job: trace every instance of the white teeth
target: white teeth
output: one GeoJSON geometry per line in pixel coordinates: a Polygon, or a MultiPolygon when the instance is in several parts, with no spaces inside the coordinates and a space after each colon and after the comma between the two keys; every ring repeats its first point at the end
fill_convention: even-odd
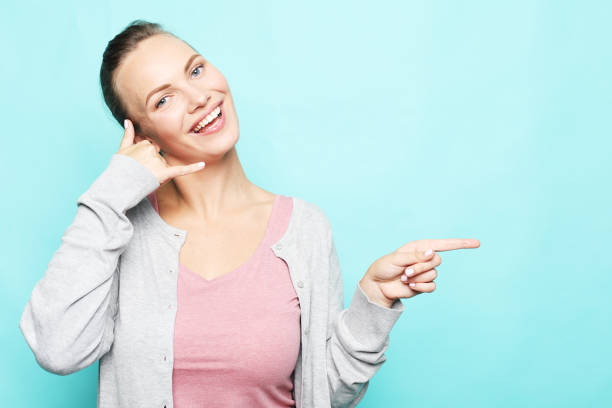
{"type": "Polygon", "coordinates": [[[220,106],[216,108],[194,128],[194,132],[198,132],[201,128],[205,126],[217,117],[220,113],[220,106]]]}

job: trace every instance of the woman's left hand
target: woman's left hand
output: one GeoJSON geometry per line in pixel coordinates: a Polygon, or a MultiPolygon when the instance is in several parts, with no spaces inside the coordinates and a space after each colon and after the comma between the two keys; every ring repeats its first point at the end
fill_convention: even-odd
{"type": "Polygon", "coordinates": [[[413,297],[423,292],[433,292],[436,286],[433,281],[437,276],[436,266],[441,265],[441,258],[436,252],[468,248],[477,248],[481,245],[478,239],[435,239],[433,240],[420,240],[409,242],[391,253],[380,258],[373,263],[359,283],[369,299],[384,307],[390,308],[396,299],[413,297]]]}

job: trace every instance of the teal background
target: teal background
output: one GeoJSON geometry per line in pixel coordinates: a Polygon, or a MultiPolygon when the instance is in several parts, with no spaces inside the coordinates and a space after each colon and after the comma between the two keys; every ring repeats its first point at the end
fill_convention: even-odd
{"type": "Polygon", "coordinates": [[[427,238],[477,238],[481,248],[443,252],[435,291],[402,301],[407,308],[392,331],[387,360],[372,380],[360,407],[606,407],[612,404],[611,252],[611,213],[612,3],[583,1],[453,1],[163,2],[119,0],[98,2],[4,2],[1,16],[2,142],[2,284],[0,390],[5,407],[95,407],[97,392],[98,363],[69,376],[52,375],[38,366],[17,325],[24,307],[76,212],[76,200],[105,168],[124,134],[103,103],[98,81],[102,53],[108,41],[135,18],[158,22],[193,45],[228,78],[242,129],[237,149],[248,179],[270,191],[303,198],[322,207],[332,223],[344,278],[345,306],[349,304],[356,284],[373,261],[409,241],[427,238]]]}

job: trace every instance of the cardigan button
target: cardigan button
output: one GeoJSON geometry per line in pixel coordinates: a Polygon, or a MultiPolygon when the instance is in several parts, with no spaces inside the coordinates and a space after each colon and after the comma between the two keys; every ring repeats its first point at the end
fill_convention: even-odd
{"type": "Polygon", "coordinates": [[[300,288],[303,288],[304,285],[302,281],[301,280],[297,282],[297,286],[300,288]]]}

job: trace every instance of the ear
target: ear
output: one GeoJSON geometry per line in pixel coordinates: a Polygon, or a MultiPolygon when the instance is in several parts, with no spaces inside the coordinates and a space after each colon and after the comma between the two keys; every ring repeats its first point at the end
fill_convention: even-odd
{"type": "Polygon", "coordinates": [[[156,149],[158,152],[159,153],[161,149],[160,148],[157,143],[153,141],[154,140],[149,137],[143,136],[139,134],[135,134],[134,139],[134,144],[138,143],[144,140],[148,140],[156,149]]]}
{"type": "Polygon", "coordinates": [[[139,127],[136,123],[132,122],[134,131],[134,143],[137,143],[142,141],[148,139],[147,137],[143,136],[141,129],[139,129],[139,127]]]}
{"type": "Polygon", "coordinates": [[[149,140],[152,144],[153,142],[153,140],[149,137],[143,135],[142,132],[135,131],[134,139],[134,143],[137,143],[145,140],[149,140]]]}

